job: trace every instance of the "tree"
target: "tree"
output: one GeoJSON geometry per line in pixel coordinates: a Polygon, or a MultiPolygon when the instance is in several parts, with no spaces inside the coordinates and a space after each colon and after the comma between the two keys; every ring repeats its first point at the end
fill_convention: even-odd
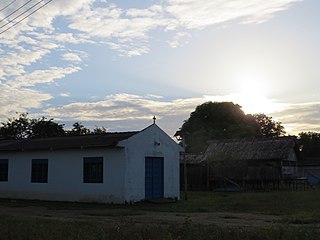
{"type": "Polygon", "coordinates": [[[53,119],[48,119],[44,117],[43,117],[39,119],[32,119],[31,122],[32,136],[33,138],[48,137],[57,137],[62,136],[66,134],[64,129],[64,125],[63,124],[59,124],[53,121],[53,119]]]}
{"type": "Polygon", "coordinates": [[[195,111],[191,113],[189,119],[184,122],[180,130],[182,132],[189,132],[188,136],[186,139],[187,151],[197,153],[204,151],[206,148],[206,141],[213,139],[238,138],[248,137],[254,135],[256,131],[255,127],[248,119],[242,110],[240,105],[229,102],[206,102],[196,107],[195,111]]]}
{"type": "MultiPolygon", "coordinates": [[[[267,137],[277,137],[285,135],[286,131],[285,133],[284,127],[281,124],[281,122],[277,122],[273,120],[273,118],[266,115],[262,113],[258,114],[256,114],[252,115],[257,125],[257,134],[258,136],[267,137]]],[[[250,115],[247,116],[250,117],[250,115]]]]}
{"type": "Polygon", "coordinates": [[[319,157],[320,155],[320,133],[314,132],[303,132],[299,133],[298,141],[302,149],[302,153],[304,157],[319,157]]]}
{"type": "Polygon", "coordinates": [[[90,130],[80,123],[82,122],[76,122],[73,124],[73,128],[68,133],[69,135],[78,136],[90,134],[90,130]]]}
{"type": "Polygon", "coordinates": [[[2,127],[0,129],[0,134],[3,138],[10,139],[20,139],[29,138],[32,134],[31,124],[31,120],[28,117],[28,113],[23,113],[19,114],[18,118],[9,118],[6,123],[2,123],[2,127]]]}
{"type": "Polygon", "coordinates": [[[273,120],[272,117],[269,117],[264,114],[246,115],[242,110],[240,105],[229,102],[206,102],[196,107],[195,111],[191,113],[189,119],[185,120],[182,126],[176,134],[181,136],[184,135],[186,144],[186,151],[193,153],[201,153],[206,149],[208,140],[219,139],[245,138],[252,137],[276,137],[284,134],[284,128],[281,123],[273,120]]]}
{"type": "Polygon", "coordinates": [[[21,139],[32,138],[49,137],[53,137],[65,135],[64,126],[63,124],[59,124],[53,121],[53,119],[48,119],[44,117],[38,119],[30,118],[28,117],[28,113],[22,113],[16,118],[9,118],[6,123],[2,123],[2,127],[0,129],[0,136],[7,139],[21,139]]]}
{"type": "Polygon", "coordinates": [[[8,119],[6,123],[1,123],[3,127],[0,127],[0,138],[9,139],[18,139],[37,138],[54,137],[58,137],[66,135],[78,136],[83,135],[93,134],[97,135],[107,133],[106,128],[102,127],[95,127],[92,132],[87,128],[79,122],[75,122],[72,129],[69,131],[65,131],[64,124],[60,124],[55,122],[53,118],[49,119],[45,117],[37,118],[29,118],[28,113],[20,113],[17,118],[13,117],[8,119]]]}
{"type": "Polygon", "coordinates": [[[96,126],[91,133],[91,134],[96,135],[106,134],[107,132],[106,128],[104,127],[98,127],[96,126]]]}

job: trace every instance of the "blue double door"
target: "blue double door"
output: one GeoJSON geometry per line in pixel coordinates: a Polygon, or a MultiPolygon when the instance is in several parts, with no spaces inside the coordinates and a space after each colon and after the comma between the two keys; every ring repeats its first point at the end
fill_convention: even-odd
{"type": "Polygon", "coordinates": [[[164,159],[161,157],[146,157],[145,160],[145,198],[148,199],[163,198],[164,194],[164,159]]]}

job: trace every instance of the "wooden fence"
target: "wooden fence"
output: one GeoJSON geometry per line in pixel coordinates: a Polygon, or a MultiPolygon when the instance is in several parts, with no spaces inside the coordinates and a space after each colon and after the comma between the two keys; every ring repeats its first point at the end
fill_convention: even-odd
{"type": "MultiPolygon", "coordinates": [[[[238,179],[223,177],[215,177],[209,174],[208,168],[204,165],[197,164],[193,165],[187,165],[187,189],[190,191],[275,191],[298,190],[306,190],[311,187],[308,183],[306,178],[302,178],[298,179],[297,178],[285,179],[277,178],[279,179],[238,179]]],[[[180,189],[184,191],[184,177],[183,168],[180,168],[180,189]]]]}

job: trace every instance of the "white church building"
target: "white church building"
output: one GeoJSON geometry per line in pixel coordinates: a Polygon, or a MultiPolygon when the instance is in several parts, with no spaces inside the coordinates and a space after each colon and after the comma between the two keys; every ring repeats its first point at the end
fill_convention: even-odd
{"type": "Polygon", "coordinates": [[[0,141],[0,197],[16,199],[37,199],[41,200],[116,203],[137,202],[145,199],[164,198],[174,198],[179,199],[179,153],[184,150],[161,129],[155,123],[140,131],[111,133],[100,135],[72,136],[37,139],[28,139],[12,141],[0,141]]]}

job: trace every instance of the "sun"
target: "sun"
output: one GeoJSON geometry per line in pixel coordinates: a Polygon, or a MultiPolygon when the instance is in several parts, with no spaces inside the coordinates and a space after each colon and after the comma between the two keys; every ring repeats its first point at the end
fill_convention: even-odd
{"type": "Polygon", "coordinates": [[[238,92],[244,95],[249,95],[255,96],[260,95],[264,95],[265,86],[264,86],[263,82],[258,79],[251,77],[241,77],[237,82],[238,88],[238,92]]]}
{"type": "Polygon", "coordinates": [[[238,99],[239,103],[246,114],[247,113],[253,114],[256,113],[268,113],[276,111],[276,104],[271,100],[267,98],[265,94],[267,90],[267,87],[264,80],[261,76],[253,75],[248,75],[248,74],[238,78],[236,82],[238,99]]]}
{"type": "Polygon", "coordinates": [[[287,103],[279,103],[277,100],[267,97],[267,93],[270,93],[272,89],[268,84],[268,81],[260,75],[256,74],[242,74],[237,77],[233,79],[233,84],[234,88],[232,93],[225,95],[204,95],[206,101],[230,101],[241,106],[245,114],[256,114],[263,113],[268,115],[284,109],[287,107],[287,103]]]}

